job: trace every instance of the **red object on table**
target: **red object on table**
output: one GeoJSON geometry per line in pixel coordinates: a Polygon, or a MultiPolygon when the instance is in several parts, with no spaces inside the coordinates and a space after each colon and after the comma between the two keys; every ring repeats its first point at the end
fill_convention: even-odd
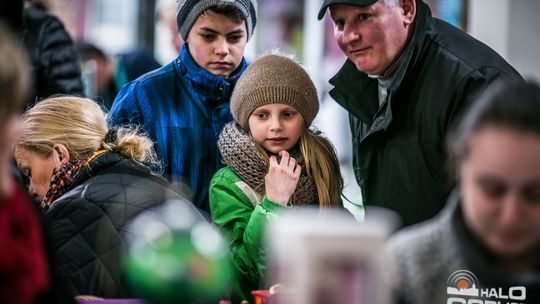
{"type": "Polygon", "coordinates": [[[255,304],[270,304],[271,302],[271,297],[272,295],[269,290],[255,290],[250,292],[253,295],[255,304]]]}

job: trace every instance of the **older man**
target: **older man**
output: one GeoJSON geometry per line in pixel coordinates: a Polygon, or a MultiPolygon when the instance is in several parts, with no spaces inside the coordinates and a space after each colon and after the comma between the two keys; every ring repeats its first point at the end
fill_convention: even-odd
{"type": "Polygon", "coordinates": [[[365,204],[387,207],[398,212],[406,225],[418,222],[431,217],[440,210],[454,183],[451,173],[446,169],[447,161],[445,138],[448,131],[463,112],[489,84],[499,77],[521,79],[520,75],[494,51],[479,41],[445,22],[432,17],[429,7],[422,0],[325,0],[317,17],[322,19],[328,7],[334,24],[334,33],[338,44],[348,59],[341,69],[330,81],[334,87],[329,94],[349,112],[353,141],[355,174],[362,191],[365,204]]]}

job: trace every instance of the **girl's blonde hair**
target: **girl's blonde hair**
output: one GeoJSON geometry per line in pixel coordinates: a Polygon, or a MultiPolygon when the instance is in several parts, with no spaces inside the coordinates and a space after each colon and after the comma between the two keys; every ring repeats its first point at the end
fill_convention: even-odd
{"type": "MultiPolygon", "coordinates": [[[[314,180],[317,190],[318,203],[321,208],[333,208],[341,205],[341,196],[343,188],[343,180],[341,175],[340,166],[335,150],[329,140],[322,136],[320,131],[310,129],[304,126],[297,145],[304,165],[303,168],[308,176],[314,180]]],[[[257,144],[257,149],[262,156],[268,166],[270,154],[259,144],[257,144]]]]}
{"type": "Polygon", "coordinates": [[[46,157],[50,156],[54,152],[53,144],[63,144],[68,151],[71,159],[80,160],[99,150],[115,151],[125,156],[155,168],[159,166],[152,140],[138,132],[138,128],[122,127],[110,130],[107,125],[104,111],[97,103],[90,99],[72,96],[60,96],[49,98],[39,102],[23,114],[22,119],[23,132],[15,146],[24,148],[46,157]]]}
{"type": "Polygon", "coordinates": [[[320,208],[327,208],[339,206],[342,203],[340,198],[343,188],[343,180],[341,175],[339,162],[334,148],[330,142],[318,132],[307,128],[303,128],[300,138],[299,147],[305,166],[306,172],[308,176],[313,178],[316,185],[320,208]]]}

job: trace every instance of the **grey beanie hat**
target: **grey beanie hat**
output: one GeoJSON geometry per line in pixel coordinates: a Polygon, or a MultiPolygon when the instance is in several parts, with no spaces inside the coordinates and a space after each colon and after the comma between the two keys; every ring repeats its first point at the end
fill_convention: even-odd
{"type": "Polygon", "coordinates": [[[317,114],[319,106],[316,88],[306,71],[297,63],[293,60],[282,55],[270,54],[259,58],[249,65],[237,82],[231,97],[230,106],[233,117],[245,130],[248,130],[248,123],[250,115],[259,107],[263,105],[275,103],[287,104],[297,109],[304,119],[305,124],[309,127],[317,114]]]}
{"type": "Polygon", "coordinates": [[[183,39],[186,40],[190,30],[197,19],[203,12],[212,7],[218,6],[231,5],[239,9],[243,16],[244,16],[247,30],[247,40],[249,40],[253,33],[257,19],[256,15],[257,11],[257,4],[256,0],[176,0],[177,5],[176,12],[177,29],[183,39]]]}

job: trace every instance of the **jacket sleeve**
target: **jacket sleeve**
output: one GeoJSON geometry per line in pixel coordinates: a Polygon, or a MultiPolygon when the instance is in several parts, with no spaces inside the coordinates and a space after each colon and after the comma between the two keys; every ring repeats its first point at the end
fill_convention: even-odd
{"type": "Polygon", "coordinates": [[[39,61],[42,65],[42,69],[41,82],[37,84],[41,88],[37,93],[39,98],[48,97],[52,94],[58,93],[71,94],[81,96],[83,95],[83,89],[81,77],[80,65],[71,38],[60,21],[55,16],[49,16],[44,23],[40,35],[41,44],[39,45],[40,51],[40,56],[39,61]]]}
{"type": "Polygon", "coordinates": [[[147,119],[142,115],[145,113],[150,114],[149,105],[147,95],[142,85],[138,81],[134,81],[124,85],[114,100],[111,110],[107,115],[107,121],[110,126],[131,125],[145,127],[145,121],[152,121],[151,117],[147,119]],[[143,112],[142,107],[147,108],[147,110],[143,112]]]}
{"type": "MultiPolygon", "coordinates": [[[[254,208],[248,198],[236,184],[234,181],[222,176],[219,171],[211,181],[209,191],[209,197],[212,220],[230,239],[229,249],[232,261],[238,281],[243,282],[247,280],[249,286],[253,286],[257,289],[258,283],[264,274],[265,267],[264,228],[267,221],[277,218],[278,211],[288,208],[271,201],[265,197],[262,202],[254,208]]],[[[245,286],[241,286],[244,291],[244,297],[249,290],[245,286]]]]}

